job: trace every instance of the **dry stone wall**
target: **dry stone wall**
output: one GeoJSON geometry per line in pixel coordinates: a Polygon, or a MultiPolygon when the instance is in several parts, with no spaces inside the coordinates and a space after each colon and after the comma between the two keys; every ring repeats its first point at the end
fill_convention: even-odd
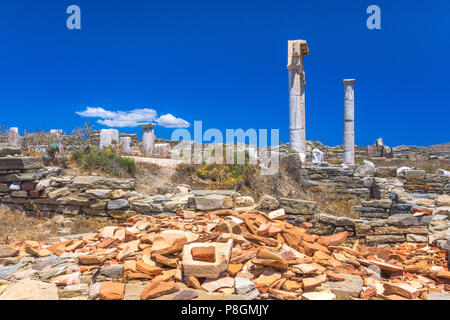
{"type": "MultiPolygon", "coordinates": [[[[450,178],[444,175],[428,174],[421,170],[405,170],[398,174],[396,168],[379,168],[375,170],[369,166],[333,166],[323,163],[318,165],[299,168],[306,189],[313,192],[329,190],[326,196],[349,199],[358,198],[362,204],[354,208],[358,218],[341,217],[330,213],[318,212],[316,202],[302,199],[279,198],[275,200],[267,212],[280,208],[285,211],[287,220],[295,224],[312,223],[312,233],[326,235],[347,231],[350,240],[372,245],[389,244],[407,241],[432,243],[447,249],[450,236],[450,178]]],[[[189,186],[178,186],[173,193],[161,195],[147,195],[137,193],[135,179],[119,179],[96,176],[61,176],[61,169],[56,167],[46,167],[42,158],[20,156],[19,148],[3,146],[0,150],[0,205],[34,214],[38,213],[48,215],[60,214],[71,215],[83,215],[107,218],[125,219],[136,214],[173,214],[184,209],[207,211],[245,207],[264,209],[255,205],[251,197],[244,197],[234,190],[189,190],[189,186]]]]}

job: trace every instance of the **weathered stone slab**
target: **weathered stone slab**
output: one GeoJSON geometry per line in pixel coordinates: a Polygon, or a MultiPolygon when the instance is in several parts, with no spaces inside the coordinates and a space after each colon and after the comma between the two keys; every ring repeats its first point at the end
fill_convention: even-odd
{"type": "Polygon", "coordinates": [[[345,281],[333,282],[335,281],[328,281],[324,283],[319,287],[314,290],[319,291],[329,290],[336,295],[336,300],[349,300],[353,297],[355,298],[359,297],[359,295],[363,288],[363,279],[359,276],[352,275],[348,274],[341,275],[345,278],[345,281]]]}
{"type": "Polygon", "coordinates": [[[43,177],[43,173],[42,169],[38,169],[40,170],[30,170],[23,172],[13,173],[4,175],[0,175],[0,183],[13,182],[17,182],[32,181],[41,179],[43,177]]]}
{"type": "Polygon", "coordinates": [[[14,155],[18,155],[22,152],[21,151],[20,147],[10,145],[6,144],[0,144],[0,157],[4,157],[9,155],[14,156],[14,155]]]}
{"type": "Polygon", "coordinates": [[[425,179],[426,175],[426,174],[425,170],[408,170],[404,172],[404,173],[407,180],[421,180],[425,179]]]}
{"type": "Polygon", "coordinates": [[[129,204],[128,200],[124,199],[118,199],[114,200],[109,200],[107,206],[108,210],[118,210],[125,209],[129,208],[129,204]]]}
{"type": "Polygon", "coordinates": [[[231,252],[233,244],[233,240],[230,239],[227,243],[194,243],[184,246],[182,256],[182,261],[184,273],[185,276],[189,276],[202,277],[210,279],[217,279],[221,273],[227,271],[229,261],[231,256],[231,252]],[[215,252],[216,256],[215,262],[198,261],[194,260],[192,256],[191,249],[195,247],[207,247],[212,245],[216,248],[215,252]]]}
{"type": "Polygon", "coordinates": [[[40,169],[44,168],[44,165],[43,158],[39,157],[7,157],[3,158],[0,158],[0,170],[23,170],[36,169],[40,169]]]}
{"type": "Polygon", "coordinates": [[[136,184],[134,179],[119,179],[107,178],[95,176],[79,176],[73,179],[73,187],[81,189],[113,189],[132,190],[135,188],[136,184]]]}
{"type": "Polygon", "coordinates": [[[194,208],[198,210],[203,210],[208,211],[222,209],[226,209],[233,208],[233,201],[231,197],[222,195],[206,195],[204,196],[195,196],[189,199],[188,204],[189,208],[194,208]]]}
{"type": "Polygon", "coordinates": [[[412,226],[418,226],[421,224],[418,218],[413,215],[409,214],[394,214],[396,215],[392,215],[387,219],[387,223],[391,225],[407,227],[412,226]]]}
{"type": "Polygon", "coordinates": [[[279,203],[280,201],[280,207],[284,208],[286,212],[286,213],[291,214],[314,215],[316,211],[317,207],[317,202],[313,201],[298,199],[280,198],[279,203]]]}
{"type": "Polygon", "coordinates": [[[367,236],[366,239],[366,243],[370,244],[389,243],[395,243],[404,242],[405,240],[405,236],[403,235],[375,235],[373,236],[367,236]]]}
{"type": "Polygon", "coordinates": [[[23,279],[13,285],[5,290],[0,297],[0,300],[59,300],[57,285],[53,284],[34,280],[27,279],[23,279]]]}
{"type": "Polygon", "coordinates": [[[132,201],[130,204],[131,209],[135,211],[140,214],[144,214],[161,213],[163,212],[162,206],[159,204],[157,204],[147,200],[139,200],[137,201],[132,201]]]}

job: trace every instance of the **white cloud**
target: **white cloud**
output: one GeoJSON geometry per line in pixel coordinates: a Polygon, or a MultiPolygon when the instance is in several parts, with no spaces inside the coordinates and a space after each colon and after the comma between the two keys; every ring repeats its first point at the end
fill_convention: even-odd
{"type": "Polygon", "coordinates": [[[109,118],[113,118],[115,114],[115,112],[107,111],[105,109],[101,108],[97,108],[87,107],[85,111],[77,112],[76,113],[81,116],[84,117],[90,117],[109,118]]]}
{"type": "Polygon", "coordinates": [[[162,126],[168,128],[185,128],[190,126],[189,122],[188,122],[183,119],[174,117],[172,114],[165,114],[167,115],[163,115],[156,120],[157,123],[162,126]]]}
{"type": "Polygon", "coordinates": [[[136,109],[129,111],[109,111],[99,107],[87,107],[86,110],[77,112],[75,113],[83,117],[101,118],[96,122],[109,127],[135,127],[143,123],[147,123],[156,121],[161,126],[170,128],[189,127],[189,123],[181,118],[177,118],[170,114],[167,114],[157,118],[157,114],[156,110],[147,108],[140,109],[136,109]]]}

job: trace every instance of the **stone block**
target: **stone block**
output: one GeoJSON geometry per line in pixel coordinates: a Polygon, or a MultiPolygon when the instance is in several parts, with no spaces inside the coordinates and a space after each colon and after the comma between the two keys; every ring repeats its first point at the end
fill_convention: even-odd
{"type": "Polygon", "coordinates": [[[0,183],[0,192],[5,193],[9,191],[9,188],[8,184],[4,183],[0,183]]]}
{"type": "Polygon", "coordinates": [[[404,172],[404,173],[407,180],[421,180],[425,179],[426,175],[426,174],[425,170],[408,170],[404,172]]]}
{"type": "Polygon", "coordinates": [[[443,195],[441,195],[437,198],[436,203],[438,207],[450,207],[450,196],[445,194],[443,195]]]}
{"type": "Polygon", "coordinates": [[[417,226],[421,225],[421,221],[416,217],[414,215],[408,214],[395,214],[388,217],[387,222],[390,225],[406,227],[413,226],[417,226]]]}
{"type": "Polygon", "coordinates": [[[324,283],[320,286],[315,289],[315,291],[322,291],[329,290],[335,295],[337,300],[350,300],[353,298],[358,298],[360,293],[363,288],[363,279],[359,276],[348,274],[344,274],[342,275],[346,280],[337,282],[333,281],[328,281],[324,283]]]}
{"type": "Polygon", "coordinates": [[[317,207],[317,202],[313,201],[298,199],[280,198],[279,203],[280,201],[280,206],[285,209],[286,213],[291,214],[314,215],[316,211],[317,207]]]}
{"type": "Polygon", "coordinates": [[[27,191],[12,191],[11,194],[12,197],[21,198],[27,198],[28,196],[28,195],[27,191]]]}
{"type": "Polygon", "coordinates": [[[117,199],[115,200],[109,200],[107,204],[107,209],[110,210],[119,210],[128,209],[130,205],[129,204],[128,200],[124,199],[117,199]]]}
{"type": "Polygon", "coordinates": [[[404,203],[406,204],[394,204],[390,209],[390,214],[408,213],[410,213],[412,212],[413,204],[408,204],[404,203]]]}
{"type": "Polygon", "coordinates": [[[21,151],[20,147],[10,145],[6,144],[0,144],[0,157],[11,156],[18,155],[22,152],[21,151]]]}
{"type": "Polygon", "coordinates": [[[27,170],[22,172],[12,173],[1,175],[0,176],[0,183],[15,182],[19,182],[30,181],[39,180],[43,177],[43,173],[42,169],[37,169],[39,170],[27,170]]]}
{"type": "Polygon", "coordinates": [[[22,170],[39,169],[44,168],[45,164],[44,166],[43,158],[39,157],[7,157],[3,158],[0,158],[0,170],[22,170]]]}
{"type": "Polygon", "coordinates": [[[404,242],[405,240],[405,236],[403,235],[375,235],[371,236],[367,236],[366,239],[366,243],[369,244],[374,244],[391,243],[395,243],[404,242]]]}
{"type": "Polygon", "coordinates": [[[111,196],[111,192],[113,191],[106,189],[89,189],[85,191],[85,193],[88,197],[92,197],[98,199],[109,199],[111,196]]]}
{"type": "Polygon", "coordinates": [[[233,201],[231,197],[222,195],[207,195],[203,196],[195,196],[189,199],[188,205],[190,208],[194,208],[198,210],[213,211],[211,210],[226,209],[233,208],[233,201]]]}
{"type": "Polygon", "coordinates": [[[406,237],[406,241],[410,242],[427,243],[428,243],[428,237],[426,236],[414,234],[407,234],[406,237]]]}
{"type": "Polygon", "coordinates": [[[185,276],[189,276],[202,277],[210,279],[215,279],[219,278],[220,274],[227,271],[233,245],[233,240],[231,239],[226,243],[192,243],[184,246],[182,254],[182,263],[185,276]],[[193,259],[191,252],[192,248],[197,247],[208,247],[212,245],[215,247],[215,262],[197,261],[193,259]]]}

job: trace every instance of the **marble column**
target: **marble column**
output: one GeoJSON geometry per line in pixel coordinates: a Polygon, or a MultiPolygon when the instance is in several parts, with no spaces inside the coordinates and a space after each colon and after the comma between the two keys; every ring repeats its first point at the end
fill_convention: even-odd
{"type": "Polygon", "coordinates": [[[18,127],[12,127],[10,128],[9,129],[8,138],[8,142],[12,145],[17,147],[20,146],[21,142],[21,138],[20,136],[18,127]]]}
{"type": "Polygon", "coordinates": [[[343,157],[344,159],[344,163],[350,164],[354,164],[355,152],[355,146],[354,123],[354,87],[355,79],[344,79],[344,90],[345,94],[344,99],[344,153],[343,157]]]}
{"type": "Polygon", "coordinates": [[[306,155],[305,113],[305,74],[303,69],[304,57],[306,55],[310,55],[306,40],[290,40],[288,43],[288,63],[287,68],[289,71],[289,101],[290,123],[290,148],[300,153],[303,157],[303,160],[306,155]]]}
{"type": "Polygon", "coordinates": [[[125,153],[131,153],[132,149],[131,148],[131,137],[120,137],[119,140],[119,144],[121,147],[121,151],[125,153]]]}
{"type": "Polygon", "coordinates": [[[148,123],[146,124],[141,124],[142,130],[142,152],[147,155],[148,155],[152,154],[155,144],[156,136],[155,138],[153,127],[157,125],[156,124],[148,123]]]}

